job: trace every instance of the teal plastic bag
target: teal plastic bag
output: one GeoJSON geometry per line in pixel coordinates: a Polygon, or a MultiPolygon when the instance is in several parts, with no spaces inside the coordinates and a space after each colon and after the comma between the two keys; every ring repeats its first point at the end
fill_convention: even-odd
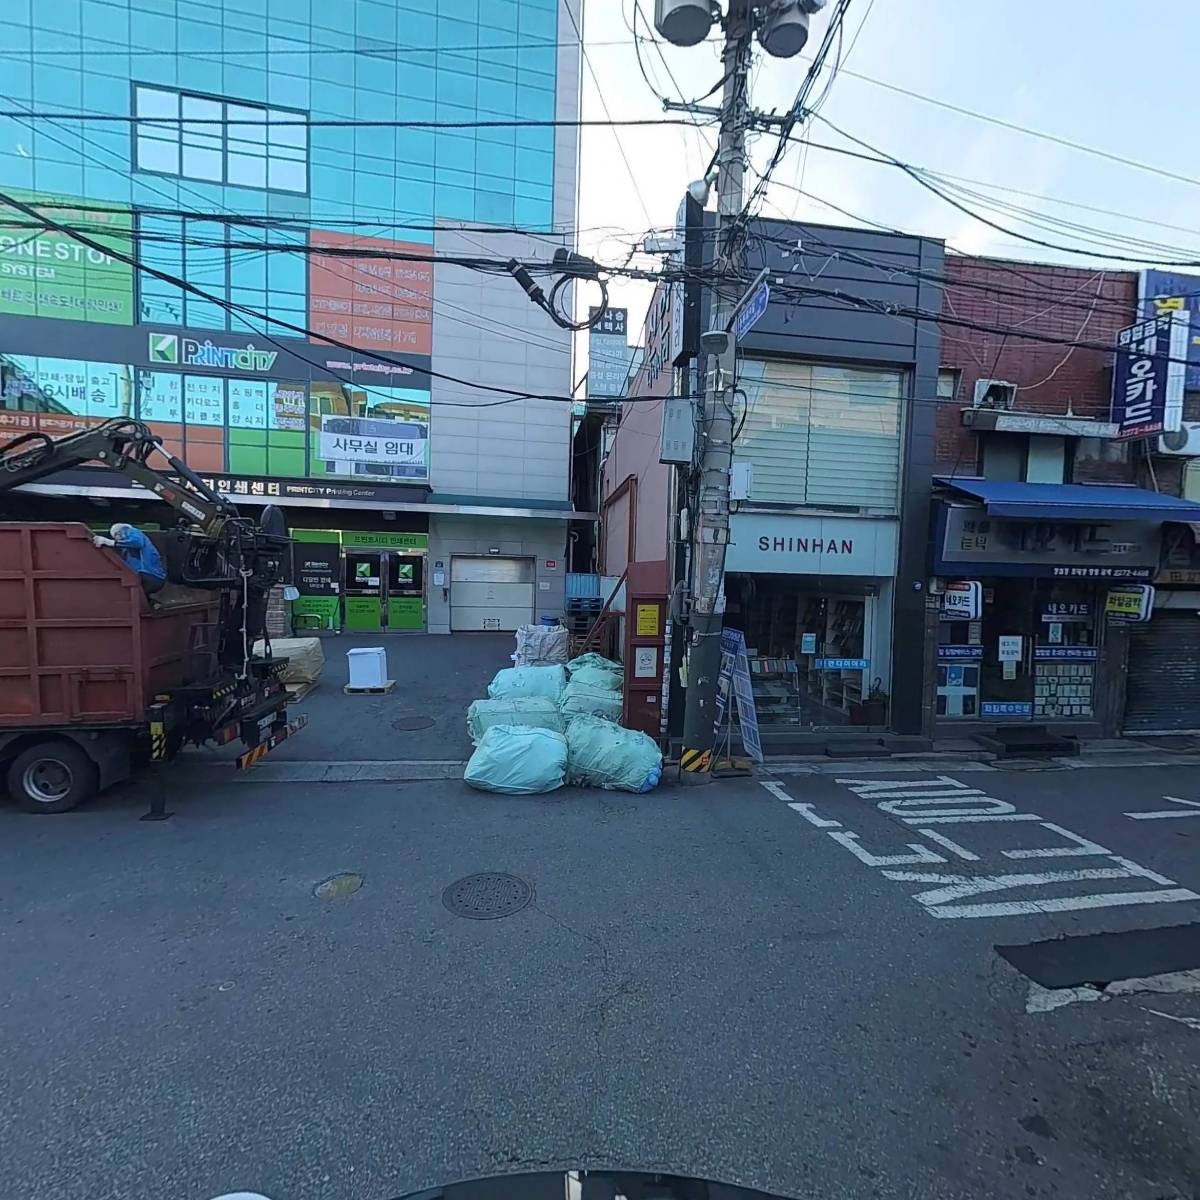
{"type": "Polygon", "coordinates": [[[624,668],[620,663],[610,660],[595,652],[587,652],[573,659],[567,663],[567,670],[574,677],[575,673],[582,669],[595,668],[611,671],[623,676],[624,668]]]}
{"type": "Polygon", "coordinates": [[[542,697],[514,697],[508,698],[475,700],[469,707],[467,715],[467,728],[472,744],[477,746],[485,731],[495,725],[502,725],[544,728],[560,734],[564,732],[564,720],[554,700],[542,697]]]}
{"type": "Polygon", "coordinates": [[[622,696],[620,692],[573,681],[565,687],[558,705],[565,721],[570,722],[571,718],[580,715],[598,717],[613,722],[619,721],[622,713],[622,696]]]}
{"type": "Polygon", "coordinates": [[[498,671],[488,687],[488,698],[542,697],[557,702],[567,682],[566,673],[561,665],[504,668],[498,671]]]}
{"type": "Polygon", "coordinates": [[[567,760],[567,743],[563,735],[549,730],[519,726],[494,725],[486,730],[466,766],[463,779],[470,787],[485,791],[516,795],[546,793],[557,789],[564,785],[567,760]]]}
{"type": "Polygon", "coordinates": [[[623,673],[595,666],[584,666],[572,672],[570,682],[574,684],[578,683],[607,690],[621,692],[623,685],[623,673]]]}
{"type": "Polygon", "coordinates": [[[589,716],[577,716],[568,723],[566,736],[568,751],[567,780],[573,784],[634,792],[648,792],[658,785],[662,773],[662,756],[656,743],[644,733],[622,728],[607,721],[589,716]]]}

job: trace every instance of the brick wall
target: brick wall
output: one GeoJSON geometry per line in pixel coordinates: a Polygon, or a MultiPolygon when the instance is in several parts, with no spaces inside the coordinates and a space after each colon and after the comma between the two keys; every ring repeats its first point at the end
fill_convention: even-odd
{"type": "MultiPolygon", "coordinates": [[[[1111,380],[1111,353],[1024,340],[1016,336],[970,329],[947,323],[942,326],[942,366],[962,372],[957,395],[940,403],[935,438],[935,460],[942,473],[966,475],[976,471],[977,453],[976,436],[962,425],[961,409],[971,406],[975,382],[982,377],[1006,380],[1019,385],[1016,408],[1025,412],[1107,419],[1111,380]]],[[[1097,270],[962,256],[947,256],[943,310],[946,317],[997,327],[1016,327],[1066,339],[1113,343],[1117,332],[1136,320],[1137,276],[1134,272],[1097,270]]],[[[1128,450],[1081,445],[1076,479],[1120,481],[1132,480],[1128,450]]]]}

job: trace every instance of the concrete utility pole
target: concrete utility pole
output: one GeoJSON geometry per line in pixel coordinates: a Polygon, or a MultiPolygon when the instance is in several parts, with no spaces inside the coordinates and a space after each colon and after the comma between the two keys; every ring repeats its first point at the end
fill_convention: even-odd
{"type": "MultiPolygon", "coordinates": [[[[710,356],[699,423],[700,472],[692,558],[692,599],[687,662],[687,680],[681,773],[693,782],[711,779],[717,685],[721,662],[720,640],[723,625],[725,557],[729,534],[734,389],[736,385],[736,336],[730,327],[723,350],[710,356]]],[[[730,0],[723,56],[724,82],[719,143],[715,165],[718,173],[718,232],[710,329],[719,332],[732,325],[733,308],[741,288],[743,231],[741,226],[746,158],[746,133],[750,111],[748,74],[751,54],[752,10],[747,0],[730,0]]]]}
{"type": "MultiPolygon", "coordinates": [[[[723,84],[719,145],[714,163],[718,181],[718,227],[709,331],[701,336],[701,351],[710,358],[699,419],[700,455],[692,552],[691,607],[688,643],[686,702],[680,778],[687,782],[708,782],[711,776],[717,691],[721,662],[726,547],[729,541],[734,398],[736,389],[737,315],[756,288],[742,296],[746,149],[746,132],[755,116],[750,105],[748,73],[754,33],[769,55],[786,58],[797,54],[808,40],[809,16],[824,6],[825,0],[727,0],[724,17],[723,84]]],[[[655,23],[658,32],[674,45],[696,45],[708,35],[717,11],[711,0],[656,0],[655,23]]],[[[691,186],[706,191],[711,176],[691,186]]],[[[762,123],[787,125],[784,119],[765,118],[762,123]]],[[[692,107],[670,103],[669,109],[692,107]]]]}

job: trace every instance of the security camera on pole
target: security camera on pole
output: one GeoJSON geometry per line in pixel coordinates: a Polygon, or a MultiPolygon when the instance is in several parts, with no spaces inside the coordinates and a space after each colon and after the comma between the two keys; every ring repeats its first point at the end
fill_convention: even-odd
{"type": "MultiPolygon", "coordinates": [[[[711,778],[718,678],[720,672],[726,547],[729,540],[729,507],[737,340],[740,310],[763,304],[767,296],[765,278],[758,279],[743,295],[744,185],[747,129],[751,121],[748,79],[752,39],[755,34],[768,55],[791,58],[807,43],[810,15],[823,7],[826,0],[726,0],[724,15],[723,88],[719,145],[714,163],[718,188],[718,234],[715,253],[710,328],[701,338],[701,349],[708,358],[704,400],[697,424],[701,433],[698,492],[694,527],[684,735],[680,778],[686,782],[708,782],[711,778]]],[[[722,14],[714,0],[655,0],[655,26],[661,36],[677,46],[693,46],[703,41],[722,14]]],[[[692,185],[707,194],[710,178],[692,185]]]]}

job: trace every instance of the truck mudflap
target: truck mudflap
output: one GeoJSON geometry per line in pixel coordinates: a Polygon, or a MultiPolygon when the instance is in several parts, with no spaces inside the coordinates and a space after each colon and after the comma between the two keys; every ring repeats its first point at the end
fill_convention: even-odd
{"type": "Polygon", "coordinates": [[[301,715],[260,743],[238,757],[236,764],[237,769],[241,770],[248,769],[263,758],[279,745],[307,725],[308,719],[306,715],[301,715]]]}

